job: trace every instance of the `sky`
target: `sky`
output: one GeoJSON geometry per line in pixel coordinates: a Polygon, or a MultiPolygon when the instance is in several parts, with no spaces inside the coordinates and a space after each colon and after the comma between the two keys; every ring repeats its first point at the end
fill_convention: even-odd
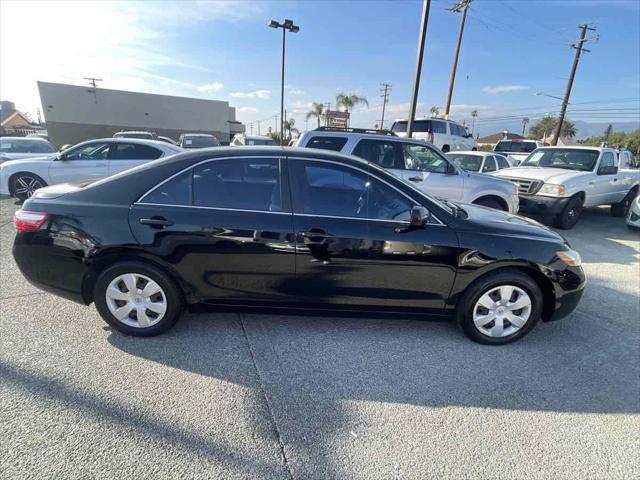
{"type": "MultiPolygon", "coordinates": [[[[273,117],[280,111],[281,32],[267,27],[268,20],[290,18],[301,27],[298,33],[287,35],[285,106],[299,129],[305,129],[305,117],[312,101],[334,103],[339,92],[367,97],[370,107],[357,107],[352,114],[351,126],[371,128],[381,120],[380,82],[392,84],[385,120],[407,117],[415,67],[422,2],[406,0],[384,1],[163,1],[117,2],[99,1],[48,2],[0,0],[0,99],[15,101],[17,108],[35,114],[40,105],[36,81],[54,81],[78,85],[87,83],[82,77],[102,77],[99,87],[229,101],[249,131],[276,125],[273,117]]],[[[473,131],[485,135],[504,130],[519,131],[522,116],[534,120],[559,111],[560,101],[537,93],[563,96],[575,51],[569,45],[579,38],[578,24],[588,23],[598,30],[589,32],[588,52],[581,57],[571,98],[568,118],[592,122],[640,122],[640,0],[473,0],[466,22],[450,118],[472,125],[471,111],[478,110],[473,131]]],[[[443,112],[461,15],[447,10],[455,1],[432,0],[421,80],[417,117],[428,116],[433,105],[443,112]]]]}

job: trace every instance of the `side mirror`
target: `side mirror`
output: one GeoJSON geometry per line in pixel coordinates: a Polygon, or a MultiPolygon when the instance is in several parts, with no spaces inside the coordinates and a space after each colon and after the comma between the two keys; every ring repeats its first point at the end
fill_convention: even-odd
{"type": "Polygon", "coordinates": [[[411,208],[410,217],[410,228],[423,228],[428,221],[431,217],[431,212],[426,208],[422,206],[415,206],[411,208]]]}
{"type": "Polygon", "coordinates": [[[612,175],[617,173],[618,171],[618,167],[613,165],[608,165],[610,166],[603,166],[598,169],[597,174],[600,175],[612,175]]]}
{"type": "Polygon", "coordinates": [[[55,158],[55,161],[65,161],[66,159],[65,155],[61,154],[63,153],[58,153],[55,158]]]}

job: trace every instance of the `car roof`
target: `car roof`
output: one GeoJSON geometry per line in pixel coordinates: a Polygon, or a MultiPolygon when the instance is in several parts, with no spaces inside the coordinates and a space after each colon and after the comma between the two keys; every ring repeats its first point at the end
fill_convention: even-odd
{"type": "Polygon", "coordinates": [[[584,145],[586,146],[576,145],[570,146],[546,146],[538,147],[538,149],[567,149],[584,150],[605,151],[603,150],[615,151],[615,149],[608,147],[602,147],[592,146],[584,145]]]}
{"type": "Polygon", "coordinates": [[[148,131],[130,130],[125,130],[121,131],[115,133],[117,134],[146,134],[153,135],[153,132],[148,131]]]}
{"type": "Polygon", "coordinates": [[[8,136],[1,136],[0,140],[5,140],[20,141],[24,140],[33,141],[40,141],[48,143],[50,143],[47,139],[37,136],[30,137],[8,136]]]}
{"type": "Polygon", "coordinates": [[[312,136],[346,137],[354,137],[367,139],[384,140],[395,142],[409,143],[428,144],[427,142],[421,139],[401,137],[394,135],[389,135],[374,133],[364,133],[334,130],[309,130],[302,133],[299,138],[314,135],[312,136]]]}
{"type": "Polygon", "coordinates": [[[168,143],[157,140],[146,139],[130,138],[117,138],[110,137],[106,138],[100,138],[87,140],[76,144],[72,145],[74,147],[91,142],[121,143],[139,144],[157,147],[161,148],[168,149],[178,152],[183,151],[178,147],[168,143]]]}
{"type": "Polygon", "coordinates": [[[210,137],[214,137],[215,139],[215,136],[211,134],[201,133],[185,133],[180,135],[183,137],[190,136],[199,136],[210,137]]]}
{"type": "Polygon", "coordinates": [[[272,138],[268,136],[256,135],[252,135],[236,134],[239,136],[243,138],[250,139],[268,140],[272,140],[272,138]]]}
{"type": "MultiPolygon", "coordinates": [[[[453,120],[448,119],[431,117],[426,117],[428,118],[416,118],[415,117],[414,122],[423,121],[435,120],[445,122],[457,124],[461,126],[463,125],[453,120]]],[[[395,119],[394,122],[408,122],[408,119],[404,118],[398,118],[400,119],[395,119]]]]}

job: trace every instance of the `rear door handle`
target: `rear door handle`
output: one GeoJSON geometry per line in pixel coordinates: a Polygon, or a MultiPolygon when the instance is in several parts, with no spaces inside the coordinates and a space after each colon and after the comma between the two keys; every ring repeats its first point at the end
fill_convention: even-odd
{"type": "Polygon", "coordinates": [[[153,217],[151,218],[140,218],[139,223],[153,227],[158,228],[162,228],[171,226],[175,223],[162,217],[153,217]]]}
{"type": "Polygon", "coordinates": [[[315,231],[299,232],[299,233],[302,237],[309,238],[321,238],[323,239],[332,237],[332,235],[320,230],[319,231],[315,231]]]}
{"type": "Polygon", "coordinates": [[[407,179],[413,182],[419,182],[423,181],[423,178],[421,177],[410,177],[407,179]]]}

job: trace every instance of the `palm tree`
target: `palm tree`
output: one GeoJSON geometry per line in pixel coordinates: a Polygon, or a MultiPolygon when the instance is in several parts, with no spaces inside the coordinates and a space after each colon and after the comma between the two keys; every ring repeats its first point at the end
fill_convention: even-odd
{"type": "Polygon", "coordinates": [[[306,115],[306,119],[308,119],[314,117],[317,119],[317,125],[319,129],[321,125],[321,119],[323,116],[324,107],[323,103],[313,102],[311,108],[311,109],[306,115]]]}
{"type": "Polygon", "coordinates": [[[439,115],[439,108],[435,106],[432,106],[430,110],[432,118],[438,117],[439,115]]]}
{"type": "Polygon", "coordinates": [[[522,131],[522,135],[524,138],[525,134],[525,130],[526,126],[529,122],[530,121],[528,117],[524,117],[523,119],[522,117],[522,122],[523,126],[522,131]]]}
{"type": "Polygon", "coordinates": [[[299,130],[294,127],[295,125],[295,119],[291,118],[284,122],[284,131],[289,133],[285,136],[285,140],[290,140],[293,132],[298,133],[299,133],[299,130]]]}
{"type": "Polygon", "coordinates": [[[352,95],[347,95],[343,93],[339,93],[336,98],[336,108],[343,107],[347,113],[351,110],[356,106],[360,104],[366,105],[369,108],[369,104],[366,98],[354,94],[352,95]]]}
{"type": "Polygon", "coordinates": [[[472,136],[474,132],[475,120],[476,119],[478,115],[478,111],[477,110],[473,110],[470,114],[472,118],[472,136]]]}

